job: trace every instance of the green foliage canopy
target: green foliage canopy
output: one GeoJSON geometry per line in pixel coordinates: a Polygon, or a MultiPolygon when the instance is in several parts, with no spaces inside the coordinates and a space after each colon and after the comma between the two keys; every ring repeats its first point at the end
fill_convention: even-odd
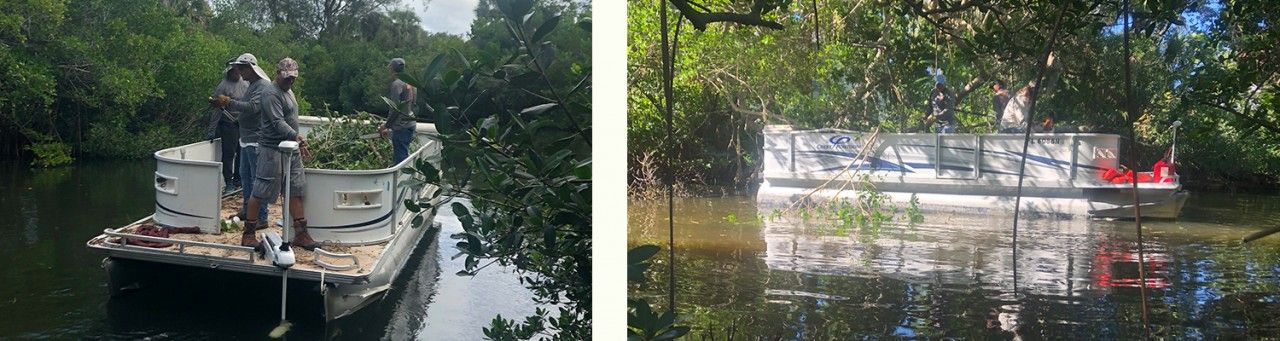
{"type": "Polygon", "coordinates": [[[656,157],[671,154],[676,178],[687,184],[748,189],[759,161],[760,129],[766,124],[790,124],[802,128],[829,127],[868,131],[877,126],[891,132],[920,132],[927,128],[919,122],[933,82],[925,71],[932,66],[944,70],[949,88],[956,94],[960,133],[993,133],[995,116],[991,108],[991,80],[1002,79],[1014,92],[1031,79],[1056,14],[1064,9],[1063,31],[1037,107],[1037,118],[1053,116],[1057,127],[1127,135],[1128,124],[1134,121],[1145,156],[1133,164],[1148,165],[1172,142],[1168,127],[1173,120],[1184,121],[1179,138],[1180,172],[1193,184],[1233,183],[1242,185],[1275,184],[1280,177],[1280,125],[1275,96],[1280,78],[1276,3],[1264,1],[1134,1],[1133,44],[1134,91],[1141,117],[1128,118],[1124,112],[1123,56],[1118,1],[1027,2],[1023,1],[733,1],[714,3],[672,0],[672,34],[676,42],[674,136],[666,139],[662,109],[659,1],[628,1],[629,49],[628,130],[630,177],[634,184],[650,178],[643,171],[656,157]],[[698,27],[682,3],[702,14],[722,13],[758,17],[698,27]]]}

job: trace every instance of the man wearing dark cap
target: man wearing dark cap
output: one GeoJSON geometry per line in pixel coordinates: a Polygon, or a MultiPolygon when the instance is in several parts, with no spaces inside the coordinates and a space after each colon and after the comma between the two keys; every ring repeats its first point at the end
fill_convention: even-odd
{"type": "MultiPolygon", "coordinates": [[[[255,55],[245,53],[228,63],[232,68],[248,85],[242,97],[234,98],[230,96],[218,95],[213,98],[215,106],[240,113],[237,119],[239,136],[239,144],[241,148],[238,168],[241,178],[243,200],[241,210],[237,215],[243,220],[247,220],[247,213],[249,198],[253,192],[254,176],[256,169],[259,121],[261,120],[260,107],[261,97],[264,91],[273,86],[265,72],[259,67],[255,55]]],[[[246,225],[245,230],[250,232],[267,227],[264,220],[260,225],[246,225]]],[[[268,209],[265,204],[258,208],[258,216],[263,217],[267,216],[268,209]]]]}
{"type": "Polygon", "coordinates": [[[398,104],[410,103],[404,107],[406,111],[402,112],[393,107],[389,110],[387,120],[379,129],[379,133],[385,137],[390,129],[393,148],[393,165],[398,164],[408,157],[409,146],[413,139],[416,125],[413,114],[412,105],[416,97],[413,87],[400,80],[398,75],[405,71],[405,61],[401,58],[393,58],[388,65],[393,78],[387,98],[394,101],[398,104]]]}
{"type": "MultiPolygon", "coordinates": [[[[305,196],[305,178],[302,161],[309,153],[305,139],[299,132],[298,117],[298,103],[291,88],[298,75],[298,63],[290,58],[284,58],[277,65],[277,70],[274,86],[267,87],[261,97],[261,117],[259,131],[259,147],[254,189],[249,204],[247,226],[256,226],[257,220],[265,218],[257,214],[258,208],[264,204],[270,204],[279,196],[285,186],[289,186],[289,211],[293,219],[294,237],[291,245],[312,251],[318,245],[307,233],[303,200],[305,196]],[[277,145],[286,140],[299,142],[301,157],[291,157],[289,165],[280,165],[284,154],[277,145]],[[283,181],[284,172],[289,172],[289,184],[283,181]]],[[[242,239],[242,246],[256,246],[258,242],[250,229],[246,229],[242,239]]]]}
{"type": "MultiPolygon", "coordinates": [[[[238,126],[237,122],[240,111],[223,107],[215,107],[210,112],[209,123],[206,133],[206,139],[211,141],[221,137],[221,151],[222,173],[225,183],[224,193],[239,187],[240,177],[237,167],[238,163],[237,158],[240,152],[238,126]]],[[[223,80],[215,87],[213,96],[225,96],[235,99],[243,99],[248,87],[248,82],[244,81],[239,73],[229,65],[223,71],[223,80]]]]}

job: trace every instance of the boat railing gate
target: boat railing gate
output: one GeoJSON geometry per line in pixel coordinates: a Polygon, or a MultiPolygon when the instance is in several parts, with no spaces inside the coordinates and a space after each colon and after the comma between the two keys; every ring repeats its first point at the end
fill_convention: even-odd
{"type": "Polygon", "coordinates": [[[247,254],[247,258],[233,258],[227,257],[227,259],[244,262],[250,264],[255,263],[256,252],[253,248],[241,246],[175,239],[169,238],[139,235],[135,234],[117,232],[110,229],[105,229],[103,234],[113,237],[119,237],[118,247],[123,248],[153,252],[159,249],[131,245],[127,243],[128,239],[144,240],[153,242],[172,243],[178,247],[177,253],[182,254],[187,254],[185,251],[188,246],[199,247],[203,247],[226,250],[236,252],[243,252],[247,254]]]}
{"type": "MultiPolygon", "coordinates": [[[[981,177],[982,156],[984,143],[990,136],[975,134],[971,135],[965,134],[936,134],[935,149],[935,178],[942,179],[954,179],[975,180],[981,177]],[[973,157],[971,177],[963,177],[959,175],[951,176],[945,174],[943,168],[945,161],[943,158],[944,138],[949,138],[960,140],[967,138],[974,142],[973,149],[973,157]]],[[[1077,166],[1079,155],[1079,150],[1080,141],[1078,135],[1073,134],[1069,135],[1071,156],[1071,163],[1069,169],[1068,181],[1074,181],[1077,176],[1077,166]]],[[[793,152],[792,163],[792,171],[794,171],[794,135],[792,141],[792,148],[793,152]]],[[[1033,134],[1030,138],[1034,139],[1037,137],[1033,134]]]]}

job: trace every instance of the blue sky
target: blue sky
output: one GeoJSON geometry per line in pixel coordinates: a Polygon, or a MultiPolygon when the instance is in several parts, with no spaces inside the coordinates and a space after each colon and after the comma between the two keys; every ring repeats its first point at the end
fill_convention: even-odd
{"type": "MultiPolygon", "coordinates": [[[[1196,12],[1196,8],[1183,12],[1181,16],[1184,22],[1182,26],[1182,31],[1206,32],[1217,19],[1218,13],[1224,9],[1220,1],[1216,0],[1212,0],[1207,2],[1204,6],[1208,9],[1207,13],[1196,12]]],[[[1108,34],[1120,34],[1123,25],[1123,21],[1121,17],[1117,16],[1118,17],[1114,24],[1104,27],[1104,32],[1108,34]]]]}

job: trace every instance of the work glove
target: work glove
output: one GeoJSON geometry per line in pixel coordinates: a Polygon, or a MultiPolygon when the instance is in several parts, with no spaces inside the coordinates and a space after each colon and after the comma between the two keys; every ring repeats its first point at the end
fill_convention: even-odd
{"type": "Polygon", "coordinates": [[[311,159],[311,154],[309,150],[309,145],[306,140],[302,135],[298,135],[297,140],[299,143],[299,151],[303,161],[308,163],[311,159]]]}
{"type": "Polygon", "coordinates": [[[223,95],[218,95],[214,97],[210,97],[210,103],[215,106],[221,108],[225,107],[230,101],[230,97],[223,95]]]}

